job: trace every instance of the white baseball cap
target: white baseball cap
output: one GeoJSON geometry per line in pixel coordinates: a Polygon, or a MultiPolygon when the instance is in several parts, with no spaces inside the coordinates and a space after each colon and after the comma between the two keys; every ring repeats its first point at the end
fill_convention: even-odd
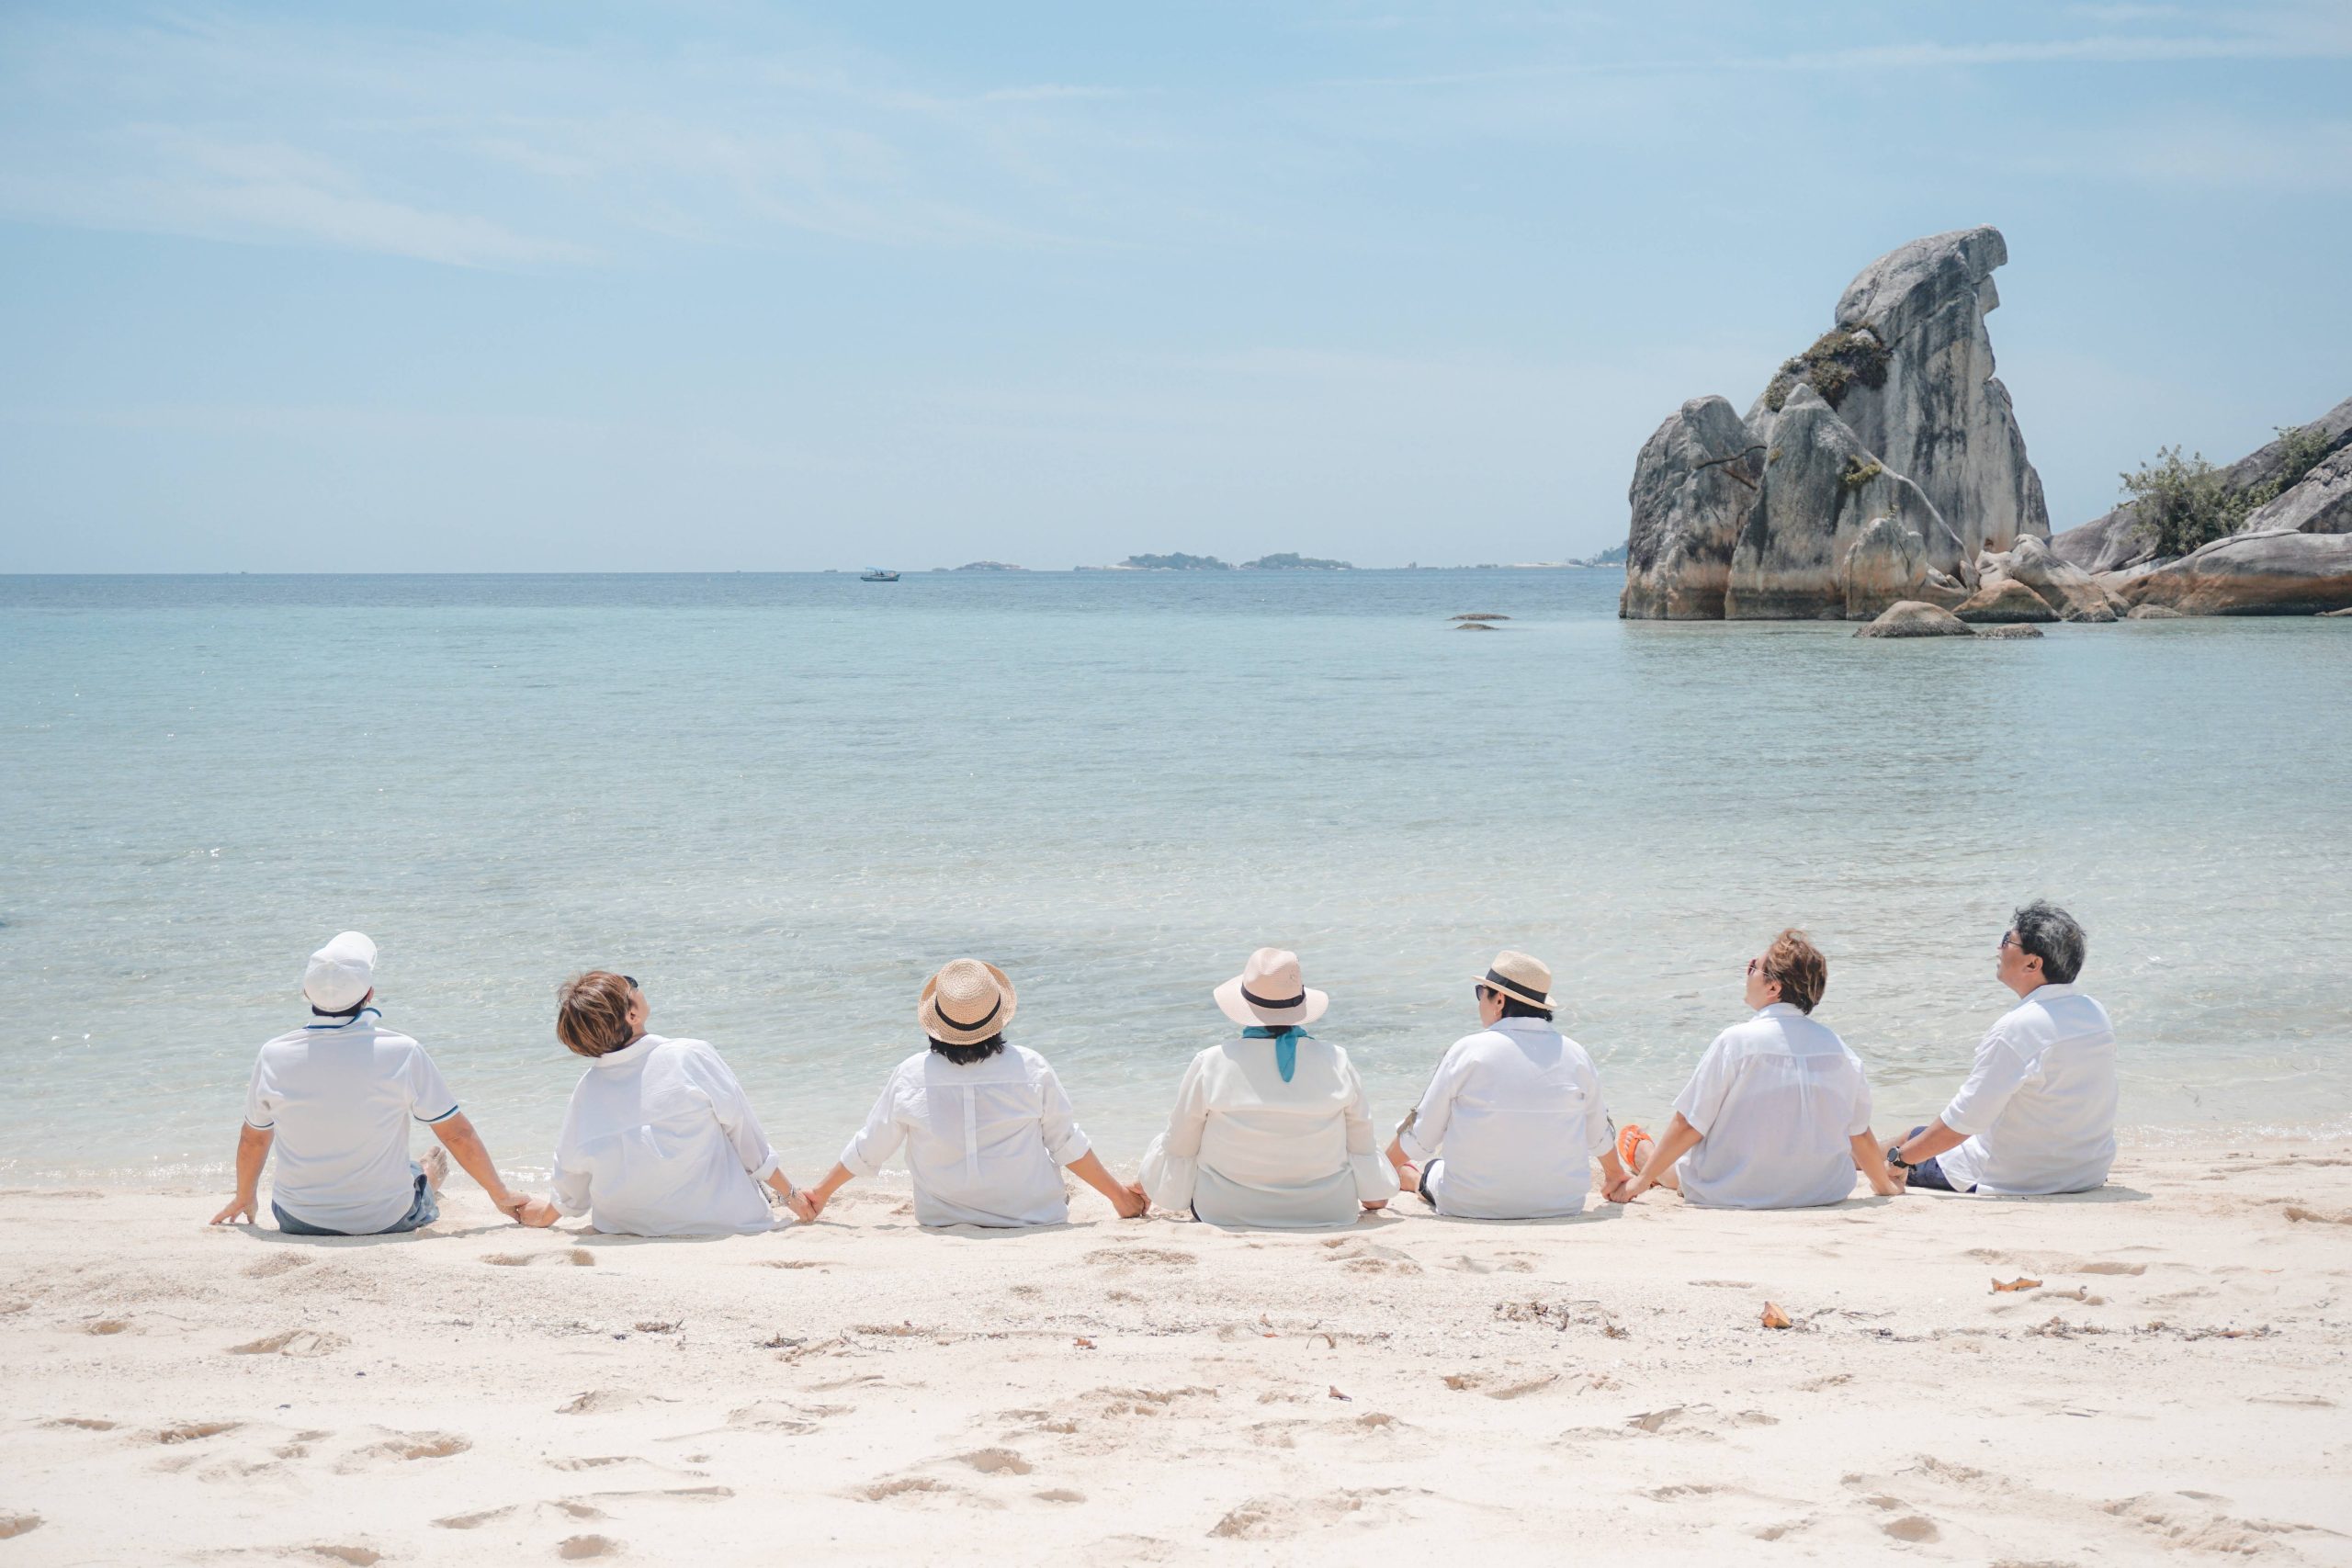
{"type": "Polygon", "coordinates": [[[304,975],[303,993],[316,1010],[331,1013],[345,1011],[357,1005],[371,991],[378,947],[369,937],[355,931],[339,933],[310,957],[304,975]]]}

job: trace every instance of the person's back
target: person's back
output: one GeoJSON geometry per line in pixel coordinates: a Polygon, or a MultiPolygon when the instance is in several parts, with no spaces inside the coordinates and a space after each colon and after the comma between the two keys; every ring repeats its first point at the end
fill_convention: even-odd
{"type": "Polygon", "coordinates": [[[767,1229],[788,1222],[770,1207],[758,1184],[775,1168],[775,1159],[740,1085],[712,1045],[700,1040],[667,1038],[648,1033],[626,1047],[594,1058],[572,1093],[557,1154],[556,1201],[565,1213],[586,1213],[598,1232],[650,1235],[727,1235],[767,1229]]]}
{"type": "Polygon", "coordinates": [[[919,1224],[971,1224],[1000,1227],[1063,1223],[1068,1217],[1068,1198],[1059,1168],[1082,1157],[1089,1150],[1065,1092],[1045,1059],[1028,1047],[1010,1043],[978,1061],[958,1062],[932,1048],[911,1055],[895,1068],[869,1125],[843,1162],[855,1174],[872,1176],[891,1150],[881,1148],[879,1121],[887,1121],[903,1137],[919,1224]]]}
{"type": "Polygon", "coordinates": [[[1860,1062],[1834,1032],[1788,1002],[1772,1002],[1747,1021],[1725,1030],[1713,1042],[1674,1107],[1703,1137],[1675,1168],[1684,1200],[1702,1205],[1752,1209],[1807,1207],[1837,1203],[1850,1195],[1858,1176],[1850,1139],[1869,1129],[1871,1099],[1860,1062]]]}
{"type": "Polygon", "coordinates": [[[250,1126],[274,1132],[277,1162],[271,1199],[286,1214],[318,1229],[353,1235],[378,1233],[402,1219],[417,1198],[409,1148],[409,1122],[435,1122],[455,1114],[458,1107],[428,1055],[415,1039],[383,1026],[372,1007],[344,1021],[288,1031],[262,1046],[250,1085],[246,1120],[250,1126]]]}
{"type": "Polygon", "coordinates": [[[2104,1007],[2069,984],[2052,984],[2036,988],[1996,1023],[1979,1053],[1976,1067],[1941,1118],[1953,1131],[1969,1134],[1964,1144],[1939,1156],[1943,1174],[1956,1190],[1996,1195],[2032,1195],[2083,1191],[2103,1185],[2115,1157],[2114,1124],[2119,1100],[2115,1036],[2104,1007]]]}
{"type": "Polygon", "coordinates": [[[1584,1049],[1541,1017],[1505,1016],[1485,1030],[1459,1040],[1449,1049],[1413,1116],[1406,1147],[1413,1152],[1432,1151],[1426,1185],[1436,1212],[1448,1216],[1489,1219],[1544,1218],[1579,1213],[1589,1191],[1592,1154],[1610,1145],[1608,1122],[1595,1068],[1584,1049]]]}
{"type": "Polygon", "coordinates": [[[1195,1092],[1206,1117],[1200,1129],[1199,1170],[1191,1204],[1202,1219],[1215,1224],[1315,1226],[1351,1224],[1357,1215],[1361,1193],[1350,1138],[1351,1117],[1364,1117],[1362,1084],[1342,1048],[1302,1034],[1295,1038],[1294,1073],[1286,1080],[1279,1071],[1277,1042],[1245,1037],[1201,1052],[1180,1096],[1180,1111],[1195,1092]]]}

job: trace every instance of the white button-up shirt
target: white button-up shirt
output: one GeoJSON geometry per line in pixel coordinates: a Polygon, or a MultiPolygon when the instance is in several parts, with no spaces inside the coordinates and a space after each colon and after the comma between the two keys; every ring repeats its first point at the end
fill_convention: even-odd
{"type": "Polygon", "coordinates": [[[1752,1209],[1808,1207],[1839,1202],[1850,1194],[1858,1176],[1849,1139],[1871,1130],[1871,1097],[1860,1061],[1834,1032],[1790,1003],[1774,1002],[1715,1037],[1672,1108],[1702,1134],[1701,1143],[1677,1163],[1677,1174],[1684,1199],[1702,1205],[1752,1209]]]}
{"type": "Polygon", "coordinates": [[[2035,1195],[2088,1190],[2104,1183],[2117,1149],[2113,1131],[2119,1099],[2114,1034],[2103,1007],[2070,984],[2045,984],[2028,994],[1996,1023],[1979,1046],[1972,1073],[1940,1117],[1953,1132],[1970,1134],[1962,1145],[1939,1156],[1939,1168],[1956,1190],[1997,1195],[2035,1195]]]}
{"type": "Polygon", "coordinates": [[[1166,1208],[1192,1210],[1204,1221],[1220,1225],[1311,1228],[1352,1224],[1363,1201],[1386,1199],[1397,1190],[1394,1170],[1376,1149],[1365,1091],[1344,1049],[1313,1038],[1296,1040],[1294,1077],[1286,1083],[1278,1072],[1275,1040],[1244,1037],[1203,1051],[1187,1068],[1168,1128],[1147,1151],[1140,1180],[1154,1201],[1166,1208]]]}
{"type": "Polygon", "coordinates": [[[969,1224],[1001,1227],[1059,1224],[1068,1218],[1068,1195],[1059,1168],[1082,1158],[1091,1149],[1057,1077],[1041,1055],[1026,1047],[1011,1044],[975,1064],[958,1065],[929,1047],[902,1062],[892,1073],[865,1123],[841,1155],[841,1164],[857,1177],[872,1177],[904,1143],[920,1225],[969,1224]]]}
{"type": "Polygon", "coordinates": [[[1464,1037],[1450,1046],[1398,1141],[1408,1158],[1426,1168],[1426,1184],[1441,1214],[1484,1219],[1538,1218],[1580,1213],[1590,1186],[1591,1159],[1611,1146],[1611,1131],[1594,1066],[1582,1047],[1540,1018],[1505,1017],[1491,1029],[1464,1037]]]}
{"type": "Polygon", "coordinates": [[[763,1231],[790,1223],[789,1212],[772,1210],[761,1185],[780,1165],[737,1078],[708,1043],[647,1034],[626,1048],[592,1059],[571,1096],[556,1150],[553,1201],[566,1215],[588,1214],[598,1232],[648,1235],[709,1235],[763,1231]]]}
{"type": "Polygon", "coordinates": [[[438,1122],[459,1109],[428,1055],[413,1038],[383,1027],[372,1007],[347,1022],[322,1022],[282,1034],[262,1046],[250,1080],[245,1113],[246,1124],[276,1134],[272,1199],[291,1216],[324,1229],[352,1235],[379,1233],[408,1214],[416,1196],[409,1147],[411,1120],[438,1122]]]}

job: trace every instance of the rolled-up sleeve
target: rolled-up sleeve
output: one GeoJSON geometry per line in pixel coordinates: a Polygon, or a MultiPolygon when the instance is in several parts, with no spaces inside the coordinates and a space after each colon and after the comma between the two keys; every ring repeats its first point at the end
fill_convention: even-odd
{"type": "Polygon", "coordinates": [[[1408,1159],[1418,1165],[1425,1165],[1441,1155],[1458,1083],[1459,1065],[1464,1052],[1459,1041],[1443,1056],[1427,1089],[1397,1134],[1398,1144],[1408,1159]]]}
{"type": "Polygon", "coordinates": [[[1941,1114],[1940,1120],[1952,1131],[1968,1136],[1984,1133],[1995,1123],[2027,1076],[2028,1064],[1997,1027],[1981,1043],[1971,1074],[1941,1114]]]}
{"type": "Polygon", "coordinates": [[[1585,1134],[1589,1155],[1596,1158],[1615,1148],[1615,1132],[1599,1080],[1597,1070],[1588,1069],[1585,1075],[1588,1086],[1585,1111],[1585,1134]]]}
{"type": "Polygon", "coordinates": [[[1189,1209],[1193,1202],[1198,1176],[1198,1157],[1208,1112],[1205,1062],[1207,1054],[1195,1057],[1185,1072],[1167,1129],[1153,1141],[1145,1156],[1137,1178],[1155,1204],[1172,1210],[1189,1209]]]}
{"type": "Polygon", "coordinates": [[[1091,1141],[1075,1121],[1073,1107],[1052,1066],[1039,1060],[1034,1085],[1040,1109],[1040,1133],[1053,1160],[1058,1166],[1068,1166],[1084,1157],[1091,1150],[1091,1141]]]}
{"type": "Polygon", "coordinates": [[[898,1117],[899,1078],[895,1071],[874,1106],[865,1125],[852,1137],[840,1156],[840,1163],[855,1177],[870,1178],[877,1174],[886,1161],[896,1152],[903,1142],[907,1132],[898,1117]]]}
{"type": "Polygon", "coordinates": [[[1849,1138],[1870,1133],[1873,1107],[1872,1097],[1866,1074],[1858,1058],[1854,1058],[1855,1089],[1849,1121],[1847,1130],[1849,1138]]]}
{"type": "Polygon", "coordinates": [[[706,1049],[693,1054],[695,1081],[708,1099],[714,1115],[742,1165],[754,1182],[763,1181],[780,1168],[780,1158],[765,1136],[741,1082],[715,1050],[706,1049]]]}
{"type": "Polygon", "coordinates": [[[570,1218],[587,1214],[592,1205],[591,1170],[579,1153],[577,1094],[568,1109],[552,1163],[551,1200],[560,1212],[570,1218]]]}
{"type": "Polygon", "coordinates": [[[1395,1195],[1399,1190],[1396,1169],[1378,1149],[1364,1088],[1351,1062],[1342,1062],[1341,1073],[1348,1092],[1343,1111],[1349,1160],[1360,1201],[1379,1201],[1395,1195]]]}

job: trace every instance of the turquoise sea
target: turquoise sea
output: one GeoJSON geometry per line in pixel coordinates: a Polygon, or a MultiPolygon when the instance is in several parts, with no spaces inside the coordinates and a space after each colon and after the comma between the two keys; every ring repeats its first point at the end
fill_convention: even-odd
{"type": "Polygon", "coordinates": [[[1614,571],[1405,571],[1338,574],[913,574],[890,586],[848,576],[0,578],[0,1033],[30,1105],[0,1164],[13,1183],[208,1178],[227,1168],[254,1047],[306,1017],[296,993],[304,955],[342,927],[379,940],[385,1018],[425,1041],[503,1165],[543,1168],[577,1065],[552,1039],[553,986],[587,965],[636,975],[662,1032],[711,1039],[738,1068],[795,1176],[819,1175],[917,1036],[915,994],[937,964],[967,953],[1001,963],[1022,990],[1016,1037],[1054,1059],[1107,1160],[1132,1167],[1192,1053],[1225,1035],[1207,995],[1260,942],[1296,947],[1387,1124],[1473,1014],[1469,979],[1505,944],[1547,958],[1619,1115],[1657,1116],[1713,1032],[1739,1017],[1743,964],[1784,923],[1807,926],[1832,960],[1823,1016],[1869,1064],[1884,1130],[1938,1110],[2007,995],[1993,980],[1995,946],[2013,905],[2043,894],[2072,907],[2092,937],[2085,987],[2109,1006],[2123,1043],[2126,1120],[2143,1136],[2352,1129],[2352,622],[2233,619],[2053,627],[2038,642],[1861,642],[1848,626],[1620,624],[1614,571]],[[1512,616],[1493,635],[1453,630],[1464,611],[1512,616]]]}

